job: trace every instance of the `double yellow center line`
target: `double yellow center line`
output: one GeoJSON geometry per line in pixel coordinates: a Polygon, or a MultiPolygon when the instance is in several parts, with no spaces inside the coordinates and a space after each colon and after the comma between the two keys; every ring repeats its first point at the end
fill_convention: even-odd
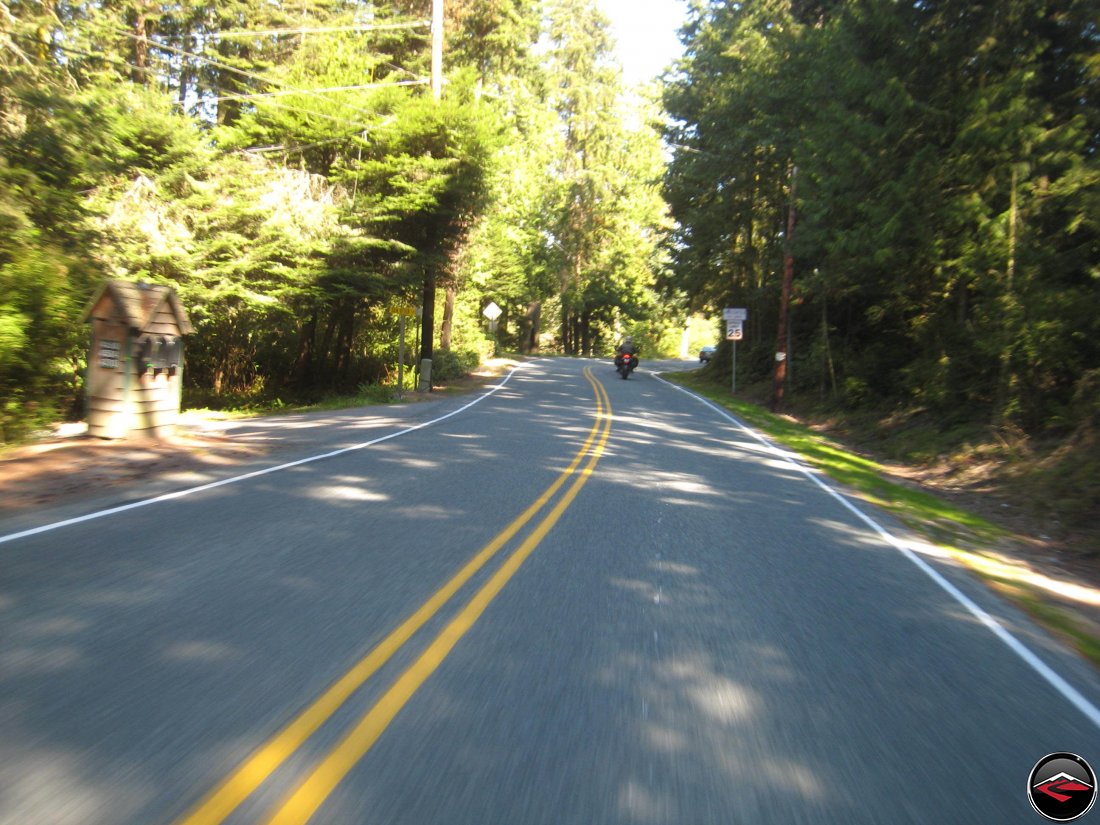
{"type": "Polygon", "coordinates": [[[308,707],[256,751],[176,825],[220,825],[430,619],[437,614],[456,593],[533,519],[573,477],[573,483],[519,546],[399,678],[268,818],[268,825],[304,825],[358,761],[366,754],[396,715],[437,668],[550,531],[590,477],[603,452],[611,429],[611,410],[606,391],[588,367],[583,371],[596,396],[596,420],[579,451],[558,478],[523,512],[486,545],[457,574],[308,707]]]}

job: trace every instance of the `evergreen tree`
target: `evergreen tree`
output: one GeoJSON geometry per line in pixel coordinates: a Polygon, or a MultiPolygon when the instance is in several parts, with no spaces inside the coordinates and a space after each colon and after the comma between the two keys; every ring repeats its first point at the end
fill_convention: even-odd
{"type": "Polygon", "coordinates": [[[550,7],[550,33],[549,75],[551,103],[559,116],[563,142],[551,174],[560,182],[551,235],[558,271],[561,346],[568,354],[592,354],[594,314],[603,306],[591,303],[596,297],[591,284],[610,275],[605,242],[612,237],[611,218],[620,205],[618,198],[621,123],[618,108],[620,84],[618,67],[613,63],[609,23],[590,0],[560,0],[550,7]]]}
{"type": "Polygon", "coordinates": [[[796,375],[835,390],[846,404],[905,404],[949,416],[1015,423],[1032,430],[1066,419],[1096,356],[1095,320],[1079,311],[1096,297],[1096,31],[1083,2],[1018,0],[993,7],[954,0],[917,4],[870,0],[814,4],[759,0],[735,4],[697,2],[685,31],[686,56],[666,93],[675,154],[665,183],[677,224],[671,292],[683,290],[697,306],[716,309],[729,300],[752,308],[749,361],[759,377],[770,361],[770,335],[753,336],[774,315],[779,248],[791,240],[798,274],[794,342],[796,375]],[[794,238],[785,240],[782,220],[790,163],[798,165],[798,224],[794,238]]]}

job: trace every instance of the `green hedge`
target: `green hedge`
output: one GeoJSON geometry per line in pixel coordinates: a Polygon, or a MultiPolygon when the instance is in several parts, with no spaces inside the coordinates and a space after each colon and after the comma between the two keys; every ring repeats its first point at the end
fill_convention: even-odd
{"type": "Polygon", "coordinates": [[[433,354],[431,377],[433,381],[444,382],[464,377],[476,369],[480,364],[480,357],[477,351],[470,349],[447,350],[437,349],[433,354]]]}

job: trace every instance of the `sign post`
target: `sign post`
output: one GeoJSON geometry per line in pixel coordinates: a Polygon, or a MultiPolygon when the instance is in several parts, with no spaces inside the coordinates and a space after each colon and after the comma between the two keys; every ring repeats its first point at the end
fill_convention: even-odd
{"type": "Polygon", "coordinates": [[[494,358],[497,353],[497,330],[498,320],[503,310],[494,302],[491,301],[483,310],[483,314],[489,321],[489,329],[493,336],[494,347],[493,352],[494,358]]]}
{"type": "Polygon", "coordinates": [[[727,327],[727,339],[731,341],[732,351],[731,394],[736,392],[736,356],[737,342],[743,339],[743,322],[747,320],[747,308],[725,308],[722,313],[727,327]]]}

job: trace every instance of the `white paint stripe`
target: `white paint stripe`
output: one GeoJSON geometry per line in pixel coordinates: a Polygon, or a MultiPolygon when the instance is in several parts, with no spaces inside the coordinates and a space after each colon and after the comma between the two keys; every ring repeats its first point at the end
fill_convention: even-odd
{"type": "Polygon", "coordinates": [[[0,544],[120,513],[153,504],[181,498],[193,494],[340,455],[375,445],[441,422],[461,413],[502,389],[516,372],[525,365],[521,364],[513,368],[498,385],[458,409],[437,418],[358,444],[323,454],[313,456],[194,487],[181,490],[72,518],[9,534],[0,536],[0,544]]]}
{"type": "Polygon", "coordinates": [[[760,443],[770,452],[788,462],[862,521],[881,538],[900,552],[983,624],[1095,725],[1100,729],[1100,709],[1090,701],[1050,667],[992,616],[963,593],[908,547],[906,543],[896,537],[857,507],[839,491],[821,479],[817,473],[792,457],[790,453],[777,447],[765,436],[732,415],[723,408],[685,388],[655,376],[662,382],[692,397],[718,413],[760,443]]]}

